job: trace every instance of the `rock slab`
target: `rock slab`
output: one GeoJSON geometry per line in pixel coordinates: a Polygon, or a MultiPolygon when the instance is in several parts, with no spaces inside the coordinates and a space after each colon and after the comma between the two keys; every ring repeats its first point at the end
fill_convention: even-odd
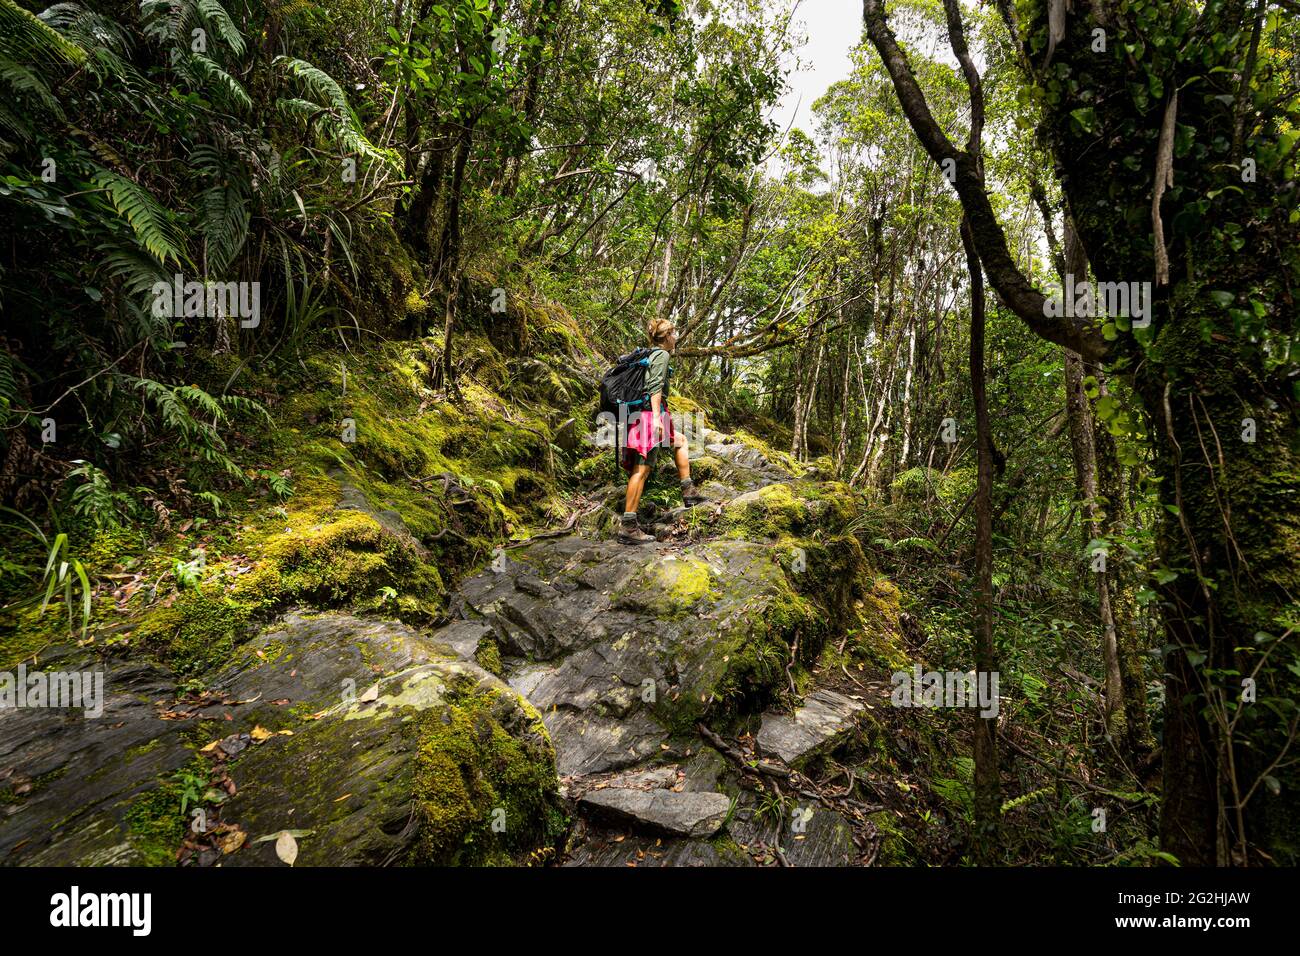
{"type": "Polygon", "coordinates": [[[583,796],[580,801],[585,806],[598,809],[674,835],[698,838],[707,838],[717,833],[725,821],[732,801],[725,794],[702,792],[675,792],[668,790],[641,790],[618,788],[609,788],[591,792],[583,796]]]}
{"type": "Polygon", "coordinates": [[[855,727],[856,714],[864,708],[861,703],[833,691],[822,689],[809,694],[803,707],[797,709],[793,716],[765,712],[757,739],[758,749],[764,754],[778,758],[791,766],[797,766],[830,749],[855,727]]]}

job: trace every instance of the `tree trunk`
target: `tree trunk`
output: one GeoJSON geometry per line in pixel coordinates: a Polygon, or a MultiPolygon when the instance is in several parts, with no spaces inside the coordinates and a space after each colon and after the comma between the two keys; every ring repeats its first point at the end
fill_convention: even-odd
{"type": "Polygon", "coordinates": [[[442,356],[433,383],[435,388],[443,388],[449,393],[455,392],[455,373],[453,361],[453,336],[462,289],[462,280],[460,263],[461,243],[461,208],[465,169],[472,143],[472,126],[467,125],[458,139],[451,177],[440,259],[440,271],[444,293],[444,336],[442,356]]]}
{"type": "Polygon", "coordinates": [[[1284,389],[1262,379],[1256,368],[1227,360],[1204,341],[1195,318],[1163,332],[1187,360],[1177,375],[1154,369],[1138,374],[1138,388],[1164,441],[1159,445],[1156,463],[1166,510],[1157,534],[1160,564],[1178,575],[1159,589],[1166,630],[1166,713],[1163,734],[1164,799],[1161,817],[1162,847],[1186,865],[1243,865],[1260,860],[1251,850],[1277,851],[1293,838],[1297,808],[1294,765],[1285,762],[1296,741],[1296,679],[1280,662],[1295,659],[1295,635],[1284,622],[1300,591],[1300,429],[1284,389]],[[1243,697],[1244,678],[1256,682],[1255,703],[1243,697]],[[1247,419],[1254,423],[1254,441],[1244,440],[1247,419]]]}
{"type": "MultiPolygon", "coordinates": [[[[976,420],[977,462],[975,569],[976,609],[974,637],[974,659],[977,674],[994,674],[998,669],[993,633],[992,522],[993,449],[985,386],[984,345],[985,316],[983,279],[979,260],[972,241],[970,223],[963,217],[961,232],[970,278],[971,327],[969,360],[972,396],[976,420]]],[[[995,856],[1001,799],[997,743],[997,716],[987,717],[974,711],[974,770],[976,842],[976,856],[985,863],[995,856]]]]}
{"type": "MultiPolygon", "coordinates": [[[[1103,534],[1097,475],[1093,416],[1083,386],[1083,362],[1078,354],[1066,349],[1064,358],[1067,413],[1076,481],[1080,496],[1081,528],[1085,552],[1089,551],[1089,543],[1103,534]]],[[[1110,592],[1110,554],[1096,556],[1087,553],[1087,566],[1096,585],[1100,623],[1105,695],[1104,714],[1107,732],[1123,739],[1128,737],[1124,692],[1119,656],[1119,645],[1110,592]]],[[[1087,259],[1068,215],[1065,224],[1065,258],[1066,274],[1061,277],[1063,287],[1071,274],[1078,283],[1087,279],[1087,259]]]]}
{"type": "MultiPolygon", "coordinates": [[[[1137,759],[1144,758],[1152,749],[1151,732],[1146,700],[1147,686],[1137,625],[1137,604],[1135,592],[1135,569],[1117,556],[1112,548],[1105,571],[1111,615],[1116,632],[1123,694],[1127,751],[1137,759]]],[[[1102,514],[1101,519],[1101,535],[1112,541],[1132,523],[1125,494],[1122,472],[1114,438],[1103,424],[1093,415],[1093,447],[1096,461],[1097,487],[1102,514]]],[[[1108,395],[1105,372],[1098,366],[1084,365],[1083,371],[1097,379],[1100,398],[1108,395]]]]}

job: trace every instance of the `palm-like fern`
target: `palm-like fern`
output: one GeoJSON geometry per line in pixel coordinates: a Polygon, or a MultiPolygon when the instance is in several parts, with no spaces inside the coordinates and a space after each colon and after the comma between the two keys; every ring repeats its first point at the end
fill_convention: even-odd
{"type": "Polygon", "coordinates": [[[213,60],[203,54],[192,54],[187,57],[178,58],[177,68],[191,85],[197,88],[217,91],[224,102],[239,111],[251,110],[252,102],[241,83],[227,72],[213,60]]]}
{"type": "Polygon", "coordinates": [[[0,0],[0,53],[16,62],[56,67],[80,66],[88,55],[84,49],[40,18],[20,7],[12,0],[0,0]]]}
{"type": "Polygon", "coordinates": [[[84,49],[42,20],[9,0],[0,0],[0,91],[5,95],[0,101],[0,152],[12,149],[14,141],[32,142],[40,119],[20,109],[12,109],[5,101],[36,107],[41,115],[63,120],[62,109],[51,88],[50,78],[82,64],[88,56],[84,49]]]}
{"type": "MultiPolygon", "coordinates": [[[[295,335],[313,330],[334,308],[331,288],[304,279],[319,270],[320,243],[355,269],[351,256],[352,206],[339,197],[337,167],[323,175],[318,138],[355,155],[395,165],[394,155],[371,144],[342,87],[324,71],[293,56],[276,59],[273,69],[292,84],[296,97],[278,102],[270,115],[250,97],[251,77],[268,65],[253,61],[238,21],[219,0],[142,0],[140,22],[120,21],[75,2],[59,2],[35,16],[10,0],[0,2],[0,212],[29,236],[33,255],[19,257],[15,282],[5,281],[5,309],[38,332],[29,339],[48,351],[23,378],[33,383],[68,369],[99,368],[132,349],[131,362],[89,379],[77,396],[92,419],[87,436],[128,420],[164,436],[200,484],[212,475],[243,480],[223,435],[235,413],[266,414],[258,404],[167,381],[177,322],[150,310],[152,288],[177,274],[221,281],[275,277],[278,261],[248,254],[251,231],[294,248],[298,270],[284,276],[295,291],[288,318],[295,335]],[[58,175],[48,182],[40,177],[47,158],[58,175]],[[42,255],[55,259],[59,269],[46,271],[42,255]],[[192,43],[195,29],[205,30],[204,44],[192,43]]],[[[0,365],[0,419],[13,416],[15,390],[9,363],[0,365]]],[[[104,487],[92,484],[76,501],[85,504],[104,487]]]]}
{"type": "Polygon", "coordinates": [[[216,397],[195,385],[170,386],[155,380],[122,375],[125,381],[139,389],[160,414],[165,427],[174,434],[184,451],[233,477],[243,481],[244,473],[228,454],[227,445],[217,426],[228,422],[228,409],[234,409],[255,413],[270,419],[266,409],[255,401],[237,396],[216,397]],[[199,415],[209,416],[210,421],[200,420],[199,415]]]}

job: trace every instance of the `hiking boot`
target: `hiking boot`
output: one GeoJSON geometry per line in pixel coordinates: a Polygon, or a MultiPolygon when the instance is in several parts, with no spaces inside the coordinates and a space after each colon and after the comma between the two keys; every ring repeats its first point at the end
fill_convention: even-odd
{"type": "Polygon", "coordinates": [[[630,521],[623,519],[616,539],[622,543],[637,545],[652,543],[656,540],[653,536],[646,533],[641,530],[634,519],[630,521]]]}
{"type": "Polygon", "coordinates": [[[700,494],[693,481],[688,479],[682,486],[683,503],[686,507],[690,507],[701,504],[708,500],[700,494]]]}

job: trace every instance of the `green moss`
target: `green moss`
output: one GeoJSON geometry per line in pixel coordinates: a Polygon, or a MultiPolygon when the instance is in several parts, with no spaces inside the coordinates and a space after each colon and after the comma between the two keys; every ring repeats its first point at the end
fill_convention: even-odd
{"type": "Polygon", "coordinates": [[[526,862],[541,849],[555,846],[568,825],[558,800],[554,757],[539,716],[528,707],[530,725],[522,735],[512,736],[500,722],[516,705],[499,691],[491,690],[460,698],[455,705],[422,714],[415,760],[415,796],[421,831],[409,862],[423,865],[436,864],[487,865],[526,862]]]}
{"type": "MultiPolygon", "coordinates": [[[[707,714],[710,719],[728,720],[739,714],[763,708],[786,688],[792,649],[798,639],[799,657],[794,663],[801,668],[813,663],[830,629],[824,614],[814,603],[796,592],[789,584],[781,568],[764,554],[745,569],[745,588],[757,587],[765,596],[761,611],[742,612],[727,617],[716,634],[692,659],[680,661],[681,672],[692,675],[688,689],[676,700],[661,698],[655,709],[658,717],[674,733],[690,733],[697,721],[707,714]]],[[[723,580],[717,587],[726,588],[723,580]]]]}
{"type": "Polygon", "coordinates": [[[837,533],[858,516],[858,496],[843,482],[794,481],[771,484],[733,500],[724,510],[721,517],[721,526],[725,536],[756,540],[817,531],[837,533]]]}
{"type": "Polygon", "coordinates": [[[193,674],[217,665],[229,658],[235,646],[250,625],[251,612],[248,607],[230,599],[201,593],[188,592],[178,596],[172,606],[159,609],[146,616],[136,630],[134,636],[156,650],[165,661],[181,675],[193,674]]]}
{"type": "Polygon", "coordinates": [[[708,564],[700,560],[670,555],[664,560],[652,565],[657,581],[656,586],[662,590],[670,609],[670,614],[685,614],[694,609],[700,601],[710,597],[715,597],[717,593],[713,586],[714,576],[708,564]]]}
{"type": "Polygon", "coordinates": [[[804,524],[806,520],[806,509],[802,500],[795,497],[789,485],[783,483],[768,485],[753,493],[742,496],[728,505],[721,516],[722,526],[727,536],[755,540],[787,535],[804,524]]]}
{"type": "Polygon", "coordinates": [[[52,605],[42,614],[37,607],[28,608],[16,614],[0,618],[0,670],[11,670],[24,660],[30,660],[48,645],[67,639],[71,633],[66,610],[61,606],[52,605]]]}
{"type": "Polygon", "coordinates": [[[901,593],[893,583],[884,577],[876,577],[857,603],[859,626],[852,631],[851,647],[855,656],[864,661],[891,671],[906,669],[912,664],[903,637],[901,623],[901,593]]]}
{"type": "Polygon", "coordinates": [[[477,663],[486,670],[499,677],[504,677],[504,667],[501,659],[499,646],[493,636],[489,635],[480,639],[476,647],[474,658],[477,663]]]}
{"type": "Polygon", "coordinates": [[[708,563],[700,558],[671,553],[663,559],[645,565],[620,593],[615,595],[614,600],[661,619],[679,619],[691,613],[705,600],[715,600],[720,596],[719,583],[708,563]]]}
{"type": "Polygon", "coordinates": [[[184,839],[188,821],[182,809],[181,797],[177,785],[169,782],[148,791],[135,798],[127,808],[124,815],[128,841],[137,854],[142,865],[153,866],[173,866],[176,862],[176,854],[184,839]]]}
{"type": "Polygon", "coordinates": [[[719,866],[746,866],[752,864],[752,859],[748,853],[738,845],[734,839],[725,833],[721,833],[708,840],[719,855],[719,866]]]}
{"type": "Polygon", "coordinates": [[[408,290],[403,301],[403,309],[408,316],[419,315],[427,311],[428,305],[416,289],[413,288],[408,290]]]}
{"type": "Polygon", "coordinates": [[[908,866],[914,863],[910,842],[898,823],[892,810],[882,810],[870,815],[868,819],[875,827],[881,838],[880,846],[876,860],[876,866],[908,866]]]}
{"type": "Polygon", "coordinates": [[[111,572],[116,566],[139,554],[145,543],[144,536],[139,530],[125,527],[98,529],[86,552],[83,561],[88,574],[99,574],[111,572]]]}
{"type": "Polygon", "coordinates": [[[138,757],[149,753],[162,746],[163,739],[160,737],[146,743],[130,748],[124,752],[123,759],[124,762],[130,762],[138,757]]]}
{"type": "Polygon", "coordinates": [[[722,461],[713,455],[705,455],[691,460],[691,476],[698,483],[717,479],[721,473],[722,461]]]}
{"type": "Polygon", "coordinates": [[[786,452],[778,450],[766,441],[746,429],[742,428],[736,430],[733,437],[752,448],[758,451],[770,462],[797,477],[805,473],[802,465],[786,452]]]}

